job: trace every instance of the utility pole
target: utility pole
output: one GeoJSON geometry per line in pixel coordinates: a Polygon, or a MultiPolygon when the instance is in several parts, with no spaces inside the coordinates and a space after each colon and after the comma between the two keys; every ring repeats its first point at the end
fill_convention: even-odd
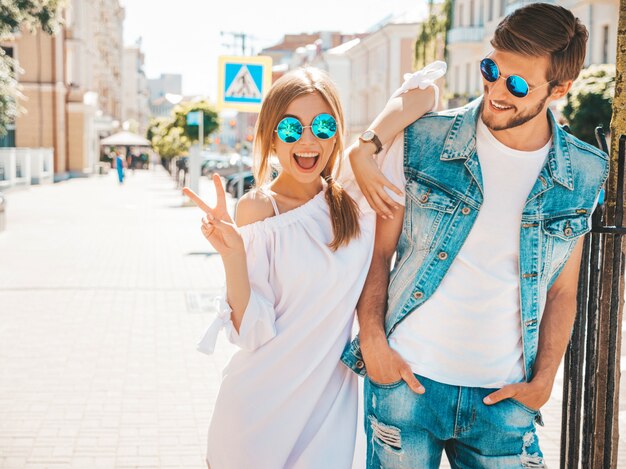
{"type": "MultiPolygon", "coordinates": [[[[222,43],[222,46],[231,49],[234,54],[236,54],[238,48],[237,41],[240,45],[240,55],[245,56],[246,54],[246,41],[250,40],[251,43],[255,38],[244,32],[220,31],[220,37],[229,36],[233,39],[232,44],[226,43],[222,43]]],[[[254,54],[253,48],[251,46],[248,52],[250,56],[254,54]]]]}

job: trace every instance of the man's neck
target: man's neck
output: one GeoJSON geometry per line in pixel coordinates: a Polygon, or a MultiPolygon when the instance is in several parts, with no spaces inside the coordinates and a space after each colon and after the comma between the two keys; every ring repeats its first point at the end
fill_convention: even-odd
{"type": "Polygon", "coordinates": [[[547,112],[541,113],[529,121],[519,126],[504,130],[489,130],[496,139],[509,148],[521,151],[533,151],[541,149],[547,144],[551,137],[552,131],[547,112]]]}

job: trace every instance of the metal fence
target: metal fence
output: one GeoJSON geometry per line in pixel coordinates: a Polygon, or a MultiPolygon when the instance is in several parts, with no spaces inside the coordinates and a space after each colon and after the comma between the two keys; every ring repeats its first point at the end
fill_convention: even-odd
{"type": "MultiPolygon", "coordinates": [[[[622,252],[622,237],[626,232],[624,221],[624,184],[626,157],[626,136],[620,136],[617,163],[617,190],[615,202],[614,226],[606,226],[606,207],[600,203],[592,217],[592,231],[585,236],[579,283],[577,316],[564,364],[563,407],[561,441],[561,468],[614,468],[617,464],[618,427],[616,423],[619,387],[620,331],[621,280],[624,274],[624,256],[622,252]]],[[[596,134],[600,148],[609,153],[602,128],[597,128],[596,134]]]]}

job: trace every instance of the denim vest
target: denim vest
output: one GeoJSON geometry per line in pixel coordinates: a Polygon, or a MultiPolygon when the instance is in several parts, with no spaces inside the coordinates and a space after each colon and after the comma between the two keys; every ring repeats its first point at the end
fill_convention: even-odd
{"type": "MultiPolygon", "coordinates": [[[[483,188],[480,164],[476,151],[476,124],[480,114],[482,97],[463,107],[439,113],[429,113],[406,128],[404,135],[404,171],[406,178],[406,202],[404,220],[397,248],[395,265],[390,275],[385,329],[388,338],[401,321],[431,297],[452,264],[471,230],[483,203],[483,188]]],[[[590,217],[601,189],[608,175],[608,156],[596,148],[575,138],[559,126],[549,111],[553,140],[547,159],[525,203],[520,228],[519,277],[524,370],[527,382],[531,379],[538,347],[539,323],[546,302],[547,292],[560,273],[579,238],[591,229],[590,217]]],[[[358,337],[343,352],[342,361],[356,373],[366,375],[358,337]]]]}

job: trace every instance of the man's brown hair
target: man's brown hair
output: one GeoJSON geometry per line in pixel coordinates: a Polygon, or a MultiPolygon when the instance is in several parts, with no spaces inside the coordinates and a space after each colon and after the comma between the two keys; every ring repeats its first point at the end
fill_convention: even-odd
{"type": "Polygon", "coordinates": [[[559,83],[577,78],[584,64],[588,34],[586,27],[567,9],[560,6],[544,3],[534,3],[517,9],[502,20],[495,31],[491,44],[495,49],[512,52],[533,57],[550,56],[550,63],[546,79],[551,82],[551,87],[559,83]]]}

